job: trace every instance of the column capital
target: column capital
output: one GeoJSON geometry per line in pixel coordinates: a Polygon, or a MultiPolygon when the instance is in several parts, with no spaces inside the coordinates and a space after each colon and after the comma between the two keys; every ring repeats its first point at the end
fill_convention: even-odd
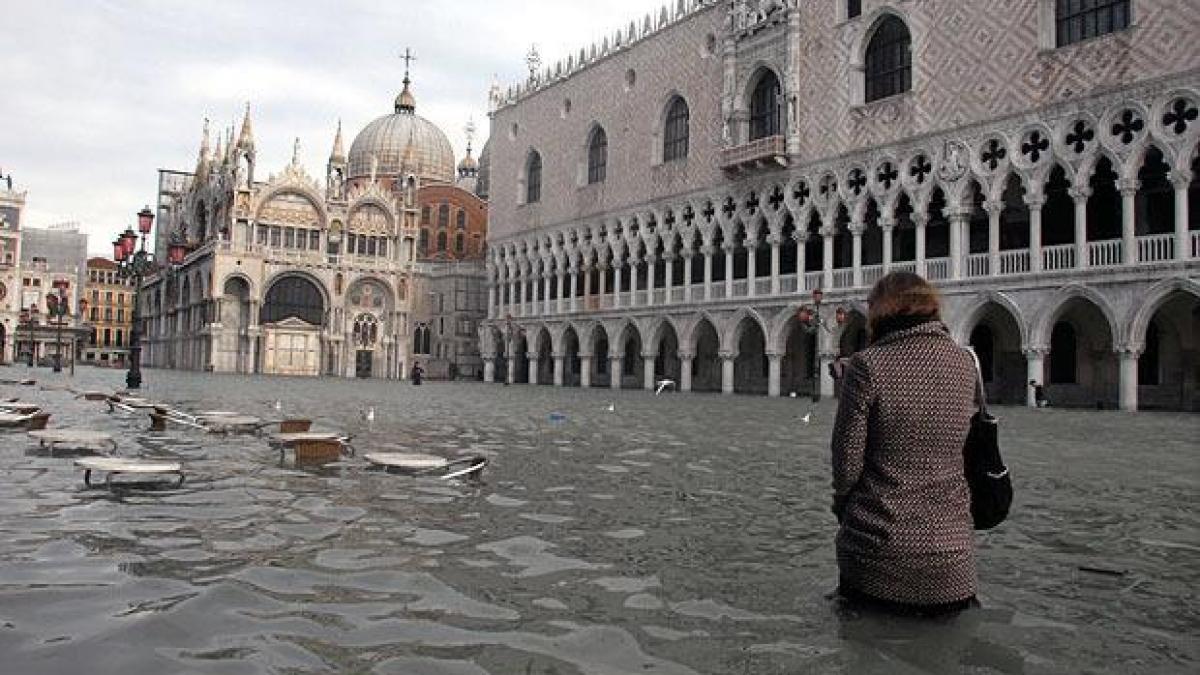
{"type": "Polygon", "coordinates": [[[1029,208],[1034,209],[1043,207],[1046,202],[1046,198],[1043,194],[1027,193],[1023,199],[1024,202],[1029,208]]]}
{"type": "Polygon", "coordinates": [[[1135,196],[1137,191],[1140,187],[1140,181],[1133,179],[1121,179],[1117,181],[1117,188],[1123,197],[1131,197],[1135,196]]]}
{"type": "Polygon", "coordinates": [[[653,360],[657,358],[657,353],[642,352],[640,355],[645,360],[653,360]]]}
{"type": "Polygon", "coordinates": [[[1039,345],[1037,346],[1027,346],[1022,348],[1022,353],[1027,359],[1040,358],[1045,358],[1049,353],[1049,346],[1039,345]]]}
{"type": "Polygon", "coordinates": [[[1189,188],[1193,177],[1193,171],[1186,169],[1172,169],[1167,172],[1167,177],[1176,190],[1185,190],[1189,188]]]}
{"type": "Polygon", "coordinates": [[[695,353],[690,351],[683,350],[679,350],[677,353],[678,358],[682,361],[692,361],[695,357],[695,353]]]}
{"type": "Polygon", "coordinates": [[[1138,360],[1144,351],[1144,345],[1125,344],[1114,347],[1114,351],[1121,360],[1130,359],[1138,360]]]}
{"type": "Polygon", "coordinates": [[[1090,187],[1073,187],[1068,189],[1068,193],[1076,203],[1085,202],[1091,195],[1093,191],[1090,187]]]}
{"type": "Polygon", "coordinates": [[[718,353],[719,358],[724,361],[735,360],[739,355],[738,351],[727,350],[723,350],[718,353]]]}
{"type": "Polygon", "coordinates": [[[982,208],[990,215],[998,215],[1003,211],[1004,205],[1004,201],[988,199],[982,203],[982,208]]]}

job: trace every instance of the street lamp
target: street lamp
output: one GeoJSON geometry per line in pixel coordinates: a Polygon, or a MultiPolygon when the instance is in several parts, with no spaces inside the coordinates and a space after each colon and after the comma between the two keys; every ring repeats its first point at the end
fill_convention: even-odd
{"type": "MultiPolygon", "coordinates": [[[[803,305],[797,310],[796,317],[802,329],[810,335],[815,335],[822,329],[831,334],[835,329],[846,324],[849,320],[849,315],[845,307],[838,305],[835,311],[832,325],[822,317],[822,310],[824,298],[824,292],[819,288],[812,291],[812,305],[803,305]]],[[[812,397],[813,403],[820,402],[820,387],[819,382],[814,382],[812,397]]],[[[819,372],[816,377],[819,381],[819,372]]]]}
{"type": "Polygon", "coordinates": [[[62,371],[62,330],[65,316],[69,313],[65,282],[55,282],[54,286],[57,293],[52,292],[47,297],[48,315],[55,324],[56,328],[55,344],[56,348],[53,364],[53,372],[58,373],[62,371]]]}
{"type": "Polygon", "coordinates": [[[20,310],[20,323],[27,326],[29,334],[29,342],[30,344],[27,364],[31,369],[34,365],[34,354],[36,350],[35,327],[37,320],[39,310],[37,305],[33,304],[29,308],[20,310]]]}
{"type": "MultiPolygon", "coordinates": [[[[143,278],[156,269],[156,262],[153,255],[146,250],[146,243],[152,228],[154,213],[146,206],[137,215],[138,231],[128,228],[113,242],[114,256],[119,276],[132,279],[134,287],[134,300],[132,316],[132,326],[129,343],[130,361],[126,381],[127,389],[140,389],[142,382],[140,362],[141,352],[140,342],[141,338],[140,295],[143,278]]],[[[181,264],[186,253],[186,248],[181,244],[172,243],[169,248],[168,254],[169,262],[173,265],[181,264]]]]}

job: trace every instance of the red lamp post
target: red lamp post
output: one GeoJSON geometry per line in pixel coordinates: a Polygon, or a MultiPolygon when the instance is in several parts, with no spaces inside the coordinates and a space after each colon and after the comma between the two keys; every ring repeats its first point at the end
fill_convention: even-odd
{"type": "MultiPolygon", "coordinates": [[[[114,259],[118,265],[118,271],[121,276],[132,279],[134,287],[134,300],[129,345],[129,369],[126,379],[128,389],[139,389],[142,382],[140,363],[141,340],[140,294],[143,278],[154,270],[155,264],[152,254],[146,251],[146,244],[151,232],[155,214],[146,206],[137,213],[137,230],[128,227],[114,242],[114,259]]],[[[176,260],[175,245],[172,245],[169,255],[172,265],[182,261],[182,257],[176,260]]]]}

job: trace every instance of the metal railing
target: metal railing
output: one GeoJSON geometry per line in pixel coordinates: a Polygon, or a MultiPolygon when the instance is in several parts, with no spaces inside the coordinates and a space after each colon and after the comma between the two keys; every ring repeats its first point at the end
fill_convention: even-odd
{"type": "Polygon", "coordinates": [[[781,135],[767,137],[721,151],[721,166],[727,169],[734,168],[753,162],[781,160],[786,159],[786,138],[781,135]]]}

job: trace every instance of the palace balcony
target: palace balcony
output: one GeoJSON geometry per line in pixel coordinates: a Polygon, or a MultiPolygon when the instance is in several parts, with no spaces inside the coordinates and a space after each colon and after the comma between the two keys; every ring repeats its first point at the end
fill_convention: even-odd
{"type": "Polygon", "coordinates": [[[786,145],[786,138],[780,134],[759,139],[737,146],[722,150],[720,159],[722,170],[733,173],[750,172],[754,171],[787,167],[789,163],[786,145]]]}

